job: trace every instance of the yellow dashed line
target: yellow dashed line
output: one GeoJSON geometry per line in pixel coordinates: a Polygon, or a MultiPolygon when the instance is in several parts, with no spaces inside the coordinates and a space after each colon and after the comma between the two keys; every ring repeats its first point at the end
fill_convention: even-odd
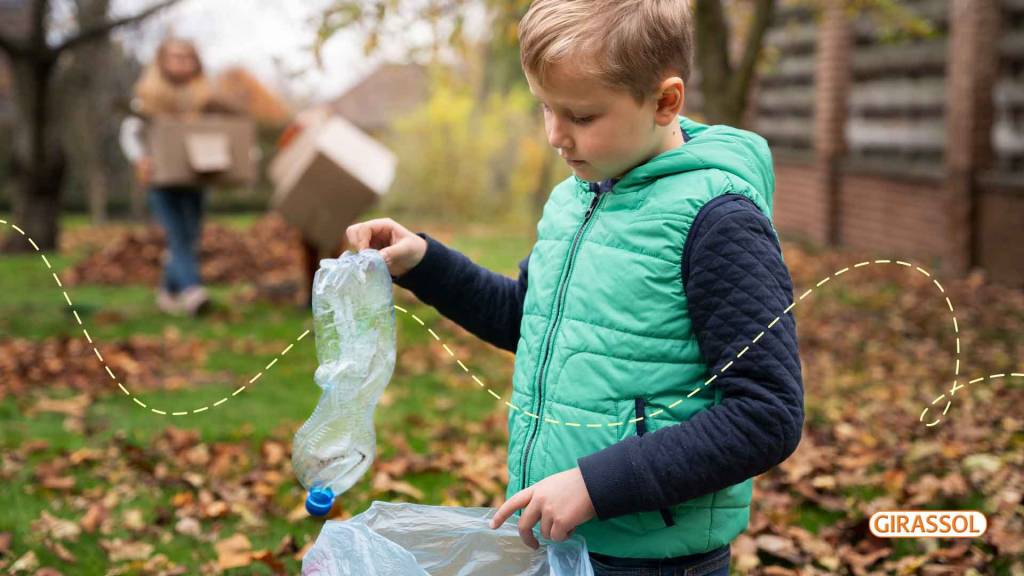
{"type": "MultiPolygon", "coordinates": [[[[52,275],[57,286],[62,289],[62,293],[76,320],[89,344],[93,344],[93,340],[84,326],[81,318],[56,272],[52,272],[52,264],[33,239],[28,237],[21,228],[4,220],[0,220],[0,224],[8,225],[25,237],[37,252],[52,275]]],[[[132,398],[134,402],[143,408],[149,407],[137,397],[132,396],[128,389],[119,382],[97,348],[93,346],[93,351],[107,372],[124,394],[132,398]]],[[[502,401],[502,397],[488,387],[460,360],[456,358],[456,363],[495,399],[502,401]]],[[[292,342],[265,367],[265,371],[269,370],[294,347],[292,342]]],[[[815,287],[820,287],[829,282],[832,276],[838,277],[848,271],[851,267],[845,267],[817,282],[815,287]]],[[[922,268],[900,260],[895,260],[897,265],[915,269],[927,277],[933,277],[928,271],[922,268]]],[[[954,330],[956,334],[956,353],[960,355],[960,344],[958,320],[954,314],[953,319],[954,330]]],[[[422,326],[426,325],[421,318],[402,307],[395,305],[394,309],[411,315],[414,320],[422,326]]],[[[546,417],[545,422],[577,427],[583,426],[576,422],[561,422],[554,418],[546,417]]],[[[533,418],[540,419],[537,415],[504,401],[510,409],[520,411],[533,418]]],[[[944,296],[946,291],[939,281],[933,278],[932,282],[944,296]]],[[[442,340],[432,328],[426,328],[436,342],[442,340]]],[[[441,344],[450,357],[455,358],[453,350],[446,344],[441,344]]],[[[683,402],[684,398],[678,398],[666,408],[671,409],[683,402]]],[[[956,313],[947,294],[944,298],[951,313],[956,313]]],[[[297,343],[312,332],[307,329],[295,339],[297,343]]],[[[203,406],[190,412],[195,414],[207,411],[211,406],[203,406]]],[[[750,343],[755,344],[764,336],[765,331],[761,331],[750,343]]],[[[224,397],[211,405],[215,407],[227,402],[228,397],[224,397]]],[[[942,414],[946,414],[952,403],[951,399],[946,401],[942,414]]],[[[167,415],[166,411],[153,408],[148,409],[155,414],[167,415]]],[[[813,287],[804,292],[798,300],[802,300],[813,292],[813,287]]],[[[864,261],[853,265],[857,268],[869,265],[873,261],[864,261]]],[[[735,357],[740,358],[751,348],[747,345],[735,357]]],[[[959,387],[956,380],[949,394],[951,398],[959,387]]],[[[989,379],[1005,378],[1007,373],[990,375],[989,379]]],[[[235,396],[246,389],[246,385],[242,385],[230,396],[235,396]]],[[[918,420],[923,421],[929,409],[926,405],[918,420]]],[[[878,259],[873,263],[888,264],[894,261],[886,259],[878,259]]],[[[960,368],[960,359],[956,358],[955,373],[959,376],[960,368]]],[[[701,387],[696,387],[685,397],[688,398],[698,393],[701,387]]],[[[264,372],[259,372],[248,383],[252,384],[262,376],[264,372]]],[[[187,415],[189,411],[177,411],[170,413],[174,416],[187,415]]],[[[781,318],[780,316],[773,319],[767,328],[771,329],[781,318]]],[[[793,301],[782,313],[787,314],[797,303],[793,301]]],[[[735,362],[730,361],[719,371],[723,373],[735,362]]],[[[587,423],[586,428],[602,428],[601,424],[593,424],[587,423]]],[[[969,385],[986,379],[982,377],[968,381],[969,385]]],[[[943,394],[933,400],[932,404],[939,402],[947,395],[943,394]]],[[[1024,377],[1024,373],[1012,372],[1011,377],[1024,377]]],[[[666,409],[658,409],[652,413],[650,417],[660,414],[666,409]]],[[[942,419],[936,419],[926,425],[933,426],[939,423],[942,419]]],[[[717,373],[703,384],[708,385],[717,377],[717,373]]],[[[619,421],[607,424],[607,426],[618,426],[623,424],[619,421]]],[[[641,416],[628,421],[634,423],[645,418],[641,416]]]]}

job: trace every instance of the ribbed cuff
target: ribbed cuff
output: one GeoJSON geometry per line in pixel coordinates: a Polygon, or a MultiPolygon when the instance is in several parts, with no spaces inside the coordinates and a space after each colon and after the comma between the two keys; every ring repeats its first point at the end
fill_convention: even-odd
{"type": "Polygon", "coordinates": [[[639,437],[630,437],[592,454],[579,458],[577,462],[598,518],[603,520],[638,511],[639,497],[641,488],[636,479],[631,454],[638,446],[639,437]]]}

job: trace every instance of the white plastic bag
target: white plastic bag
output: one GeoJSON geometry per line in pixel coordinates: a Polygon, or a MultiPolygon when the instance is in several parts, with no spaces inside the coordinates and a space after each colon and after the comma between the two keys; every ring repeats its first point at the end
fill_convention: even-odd
{"type": "Polygon", "coordinates": [[[594,576],[585,541],[580,535],[574,535],[561,543],[540,539],[541,547],[533,551],[522,542],[517,527],[518,517],[512,517],[495,530],[487,524],[497,510],[478,507],[468,508],[374,501],[367,510],[345,521],[327,521],[314,545],[303,558],[302,571],[303,576],[344,576],[359,575],[396,576],[464,576],[482,574],[493,576],[594,576]]]}

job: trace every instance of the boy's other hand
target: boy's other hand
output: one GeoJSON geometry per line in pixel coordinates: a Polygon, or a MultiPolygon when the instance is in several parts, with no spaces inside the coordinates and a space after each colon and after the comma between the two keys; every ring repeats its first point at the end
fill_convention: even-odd
{"type": "Polygon", "coordinates": [[[371,248],[380,251],[392,277],[398,278],[415,267],[423,258],[427,249],[427,242],[421,237],[389,218],[382,218],[354,224],[346,228],[346,235],[349,245],[358,252],[364,249],[371,248]]]}
{"type": "Polygon", "coordinates": [[[517,510],[526,507],[520,516],[518,527],[520,536],[526,545],[534,549],[538,548],[539,544],[532,531],[535,524],[540,520],[542,536],[553,541],[563,541],[571,535],[576,527],[594,517],[596,513],[581,473],[577,467],[548,477],[539,482],[516,493],[500,507],[490,522],[490,528],[495,529],[517,510]]]}

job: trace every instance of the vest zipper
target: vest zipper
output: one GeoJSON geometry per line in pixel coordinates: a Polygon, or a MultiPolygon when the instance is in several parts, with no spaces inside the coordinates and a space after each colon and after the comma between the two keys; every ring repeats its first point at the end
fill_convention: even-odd
{"type": "Polygon", "coordinates": [[[583,220],[575,236],[569,252],[569,259],[565,275],[560,282],[556,303],[555,318],[551,324],[545,337],[544,354],[538,370],[537,385],[536,383],[538,402],[537,407],[534,411],[538,416],[531,425],[530,432],[523,454],[521,472],[521,490],[525,489],[528,476],[529,453],[539,429],[543,415],[541,411],[543,407],[543,386],[544,374],[556,327],[560,321],[562,301],[572,270],[578,244],[594,212],[604,195],[598,188],[586,212],[583,220]]]}

